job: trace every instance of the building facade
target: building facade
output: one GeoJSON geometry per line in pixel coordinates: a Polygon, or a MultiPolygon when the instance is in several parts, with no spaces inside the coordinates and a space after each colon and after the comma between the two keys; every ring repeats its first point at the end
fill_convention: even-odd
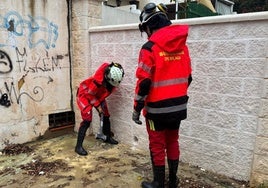
{"type": "MultiPolygon", "coordinates": [[[[143,43],[147,40],[145,35],[141,35],[137,27],[137,23],[108,26],[101,26],[102,18],[102,0],[61,0],[57,1],[43,0],[36,1],[24,0],[19,2],[14,0],[4,0],[0,5],[1,14],[0,37],[0,95],[1,99],[0,112],[0,149],[11,143],[23,143],[34,140],[52,129],[57,129],[61,124],[72,125],[76,131],[81,119],[75,103],[76,91],[80,81],[92,74],[103,61],[112,61],[121,63],[125,67],[126,76],[117,91],[108,100],[112,116],[111,121],[118,140],[131,146],[147,150],[147,136],[144,126],[137,126],[131,120],[132,107],[138,52],[143,43]]],[[[190,28],[188,43],[191,54],[193,69],[193,82],[190,88],[189,118],[182,123],[180,132],[181,154],[181,160],[224,175],[242,180],[251,180],[251,185],[257,185],[268,179],[268,52],[268,16],[267,12],[189,19],[173,21],[174,24],[189,24],[190,28]]],[[[96,132],[99,124],[96,116],[89,131],[96,132]]]]}

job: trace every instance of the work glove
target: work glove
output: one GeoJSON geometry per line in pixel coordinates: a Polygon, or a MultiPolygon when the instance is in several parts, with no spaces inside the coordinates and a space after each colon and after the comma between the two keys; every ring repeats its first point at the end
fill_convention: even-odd
{"type": "Polygon", "coordinates": [[[139,120],[140,116],[140,112],[138,112],[134,110],[132,114],[132,120],[137,124],[141,125],[143,123],[139,120]]]}

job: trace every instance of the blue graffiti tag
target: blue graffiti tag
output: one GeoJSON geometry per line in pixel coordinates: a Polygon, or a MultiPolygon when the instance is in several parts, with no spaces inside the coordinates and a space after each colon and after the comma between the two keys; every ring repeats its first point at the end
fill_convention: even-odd
{"type": "Polygon", "coordinates": [[[58,27],[55,23],[51,22],[47,19],[41,16],[33,17],[29,15],[28,16],[29,19],[23,19],[22,17],[18,12],[14,11],[10,11],[3,16],[0,15],[0,32],[2,28],[3,29],[8,32],[8,36],[7,43],[1,43],[0,41],[0,47],[9,46],[13,47],[17,47],[16,40],[18,37],[22,37],[22,36],[26,37],[28,44],[29,48],[34,48],[39,45],[44,45],[46,49],[55,48],[56,46],[56,42],[58,38],[58,27]]]}

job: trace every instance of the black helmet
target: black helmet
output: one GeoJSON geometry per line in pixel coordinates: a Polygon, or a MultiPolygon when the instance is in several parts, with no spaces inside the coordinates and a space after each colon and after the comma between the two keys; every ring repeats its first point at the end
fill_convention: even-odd
{"type": "Polygon", "coordinates": [[[163,4],[162,3],[156,6],[156,4],[154,3],[149,3],[145,5],[140,15],[140,21],[139,28],[141,32],[144,32],[147,25],[151,30],[157,29],[170,25],[171,23],[167,16],[167,7],[163,4]]]}

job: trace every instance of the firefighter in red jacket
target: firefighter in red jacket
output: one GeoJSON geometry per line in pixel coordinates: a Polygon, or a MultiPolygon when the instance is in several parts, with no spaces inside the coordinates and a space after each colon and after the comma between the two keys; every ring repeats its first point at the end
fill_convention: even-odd
{"type": "Polygon", "coordinates": [[[77,92],[77,104],[81,112],[82,121],[79,128],[78,132],[77,143],[74,151],[80,155],[88,155],[87,151],[82,146],[84,138],[92,120],[92,109],[95,108],[98,112],[103,122],[102,133],[99,135],[103,135],[103,137],[95,137],[98,139],[102,139],[106,142],[112,144],[118,144],[118,142],[114,139],[112,137],[111,127],[109,118],[110,116],[108,109],[107,104],[105,99],[112,93],[122,80],[124,75],[124,71],[121,65],[116,63],[112,63],[104,62],[97,70],[94,75],[81,82],[77,92]]]}
{"type": "Polygon", "coordinates": [[[172,25],[166,14],[167,8],[162,4],[156,5],[153,3],[148,3],[141,12],[139,28],[141,32],[146,32],[148,36],[148,41],[141,47],[136,74],[137,80],[135,92],[134,107],[132,118],[137,124],[143,124],[140,120],[140,113],[143,109],[143,114],[145,118],[147,131],[149,138],[149,146],[151,157],[153,173],[154,178],[152,182],[142,181],[142,188],[164,188],[165,176],[165,161],[167,157],[169,172],[169,188],[174,188],[178,186],[178,181],[177,172],[180,152],[179,147],[179,129],[181,120],[186,119],[187,113],[187,104],[188,98],[187,91],[192,79],[191,74],[191,66],[189,53],[186,45],[186,41],[188,33],[188,25],[172,25]]]}

